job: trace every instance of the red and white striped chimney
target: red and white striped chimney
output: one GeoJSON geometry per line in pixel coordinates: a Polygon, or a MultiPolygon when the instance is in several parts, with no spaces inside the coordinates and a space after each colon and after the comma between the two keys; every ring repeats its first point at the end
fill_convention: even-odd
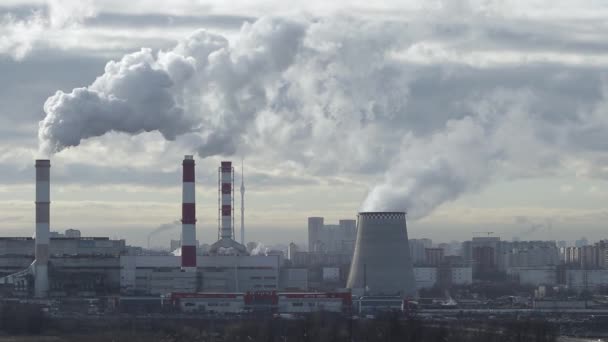
{"type": "Polygon", "coordinates": [[[234,170],[230,161],[222,161],[219,170],[220,192],[220,201],[221,223],[220,235],[222,239],[231,239],[233,235],[233,194],[234,170]]]}
{"type": "Polygon", "coordinates": [[[36,216],[35,255],[34,269],[35,275],[35,296],[41,298],[47,297],[49,289],[48,271],[49,257],[50,229],[50,160],[36,160],[35,164],[36,172],[36,200],[35,204],[36,216]]]}
{"type": "Polygon", "coordinates": [[[183,162],[183,180],[182,221],[181,254],[181,266],[184,271],[196,271],[196,226],[195,191],[195,163],[192,155],[185,155],[183,162]]]}

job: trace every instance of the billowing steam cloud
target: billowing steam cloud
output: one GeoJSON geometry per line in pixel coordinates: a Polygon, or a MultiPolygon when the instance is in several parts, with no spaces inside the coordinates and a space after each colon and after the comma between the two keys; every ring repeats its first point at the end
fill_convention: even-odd
{"type": "MultiPolygon", "coordinates": [[[[589,98],[577,94],[575,84],[592,84],[599,89],[597,76],[580,70],[557,74],[551,67],[488,71],[488,66],[450,65],[449,61],[463,57],[460,53],[439,49],[433,41],[448,40],[461,33],[474,30],[461,22],[437,26],[331,18],[313,21],[276,18],[264,18],[243,26],[237,37],[231,40],[204,30],[196,31],[167,52],[144,49],[107,64],[105,72],[88,87],[78,88],[69,93],[58,92],[45,102],[46,118],[40,123],[39,136],[41,148],[48,152],[56,152],[110,132],[137,133],[158,131],[167,139],[182,139],[193,145],[201,157],[250,153],[291,161],[314,174],[356,174],[371,178],[382,177],[363,203],[361,210],[408,210],[412,218],[423,217],[439,205],[479,188],[495,177],[518,177],[560,172],[567,168],[593,176],[607,177],[605,139],[608,134],[605,91],[599,91],[589,98]],[[439,58],[448,61],[444,67],[428,66],[427,61],[439,58]]],[[[495,38],[509,39],[509,34],[495,38]]]]}

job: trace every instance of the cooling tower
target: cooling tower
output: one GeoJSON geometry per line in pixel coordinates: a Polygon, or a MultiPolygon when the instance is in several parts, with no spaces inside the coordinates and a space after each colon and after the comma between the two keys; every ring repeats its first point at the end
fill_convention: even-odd
{"type": "Polygon", "coordinates": [[[412,263],[410,257],[405,212],[360,212],[358,216],[357,225],[358,229],[355,248],[347,285],[355,293],[370,295],[399,295],[405,297],[414,297],[416,292],[412,263]]]}

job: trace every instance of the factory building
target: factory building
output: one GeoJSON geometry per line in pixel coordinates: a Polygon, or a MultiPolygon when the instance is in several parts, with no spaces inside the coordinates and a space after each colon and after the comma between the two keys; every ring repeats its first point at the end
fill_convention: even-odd
{"type": "Polygon", "coordinates": [[[352,309],[352,300],[350,292],[287,292],[265,291],[263,292],[217,293],[172,293],[169,297],[172,305],[180,311],[186,313],[213,313],[234,314],[264,311],[275,313],[302,314],[321,311],[339,313],[349,313],[352,309]]]}
{"type": "Polygon", "coordinates": [[[277,256],[215,256],[208,255],[204,256],[197,256],[197,272],[180,272],[180,258],[173,256],[123,256],[120,260],[121,267],[120,271],[121,287],[122,294],[153,295],[159,295],[171,292],[226,292],[279,290],[279,261],[277,256]],[[174,278],[174,285],[170,283],[174,278]]]}

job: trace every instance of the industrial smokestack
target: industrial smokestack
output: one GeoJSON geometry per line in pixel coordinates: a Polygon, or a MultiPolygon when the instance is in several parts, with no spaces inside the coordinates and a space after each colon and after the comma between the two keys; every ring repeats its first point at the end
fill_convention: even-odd
{"type": "Polygon", "coordinates": [[[185,155],[183,162],[183,182],[182,219],[181,254],[181,266],[184,271],[196,271],[196,232],[195,177],[195,163],[192,155],[185,155]]]}
{"type": "Polygon", "coordinates": [[[355,249],[347,284],[354,293],[363,293],[371,295],[399,295],[403,297],[415,297],[416,290],[412,264],[410,256],[406,223],[405,212],[360,212],[358,216],[358,229],[355,249]]]}
{"type": "Polygon", "coordinates": [[[244,179],[244,164],[242,160],[241,181],[240,193],[241,195],[241,231],[240,236],[242,245],[245,245],[245,232],[244,213],[245,212],[244,205],[244,196],[245,192],[244,179]]]}
{"type": "Polygon", "coordinates": [[[209,254],[214,255],[248,255],[246,247],[232,239],[235,235],[234,228],[234,215],[233,211],[234,205],[234,169],[230,161],[222,161],[218,171],[218,241],[212,245],[209,250],[209,254]]]}
{"type": "Polygon", "coordinates": [[[35,296],[41,298],[47,297],[49,288],[48,274],[50,231],[50,160],[36,160],[35,164],[36,170],[36,225],[35,248],[35,260],[34,264],[35,286],[35,296]]]}
{"type": "Polygon", "coordinates": [[[220,237],[223,239],[232,239],[234,233],[233,210],[233,194],[234,174],[234,170],[230,161],[222,161],[219,170],[219,185],[220,199],[219,197],[220,205],[220,237]]]}

